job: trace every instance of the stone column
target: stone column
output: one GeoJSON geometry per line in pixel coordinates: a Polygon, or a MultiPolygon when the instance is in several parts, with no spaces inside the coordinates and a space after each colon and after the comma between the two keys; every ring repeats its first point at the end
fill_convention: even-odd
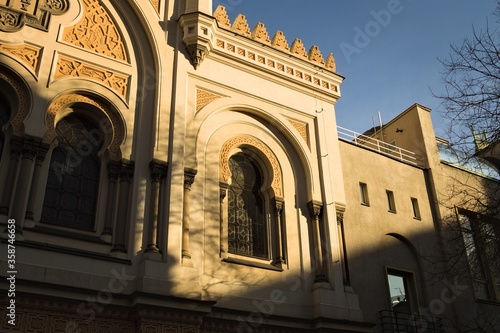
{"type": "Polygon", "coordinates": [[[320,223],[320,218],[322,207],[322,202],[312,201],[308,203],[308,207],[311,215],[312,230],[313,252],[315,267],[315,282],[322,282],[327,281],[323,265],[322,246],[321,228],[320,223]]]}
{"type": "Polygon", "coordinates": [[[274,203],[275,213],[276,219],[275,224],[276,222],[276,238],[277,242],[276,247],[277,252],[274,260],[273,265],[281,268],[285,262],[283,253],[284,249],[283,246],[282,223],[282,216],[281,216],[283,208],[284,201],[280,198],[275,198],[274,203]]]}
{"type": "Polygon", "coordinates": [[[12,196],[13,187],[17,171],[17,167],[20,155],[21,155],[23,140],[19,137],[12,137],[10,144],[10,158],[8,166],[7,175],[6,181],[3,188],[2,196],[0,202],[0,214],[5,215],[9,213],[10,204],[12,196]]]}
{"type": "Polygon", "coordinates": [[[339,237],[340,242],[341,242],[340,246],[341,256],[340,258],[342,266],[343,274],[343,279],[344,285],[350,285],[350,281],[347,255],[345,239],[344,227],[343,223],[344,213],[343,211],[337,211],[336,213],[337,221],[337,225],[339,237]]]}
{"type": "Polygon", "coordinates": [[[34,227],[34,209],[35,201],[37,197],[38,193],[40,178],[40,174],[47,152],[50,147],[49,144],[41,143],[39,147],[37,152],[33,174],[27,207],[26,209],[25,222],[25,227],[34,227]]]}
{"type": "Polygon", "coordinates": [[[111,242],[113,233],[113,227],[115,219],[115,213],[117,182],[118,178],[120,174],[120,161],[110,161],[107,165],[108,187],[107,192],[106,211],[103,231],[101,235],[101,239],[107,242],[111,242]]]}
{"type": "Polygon", "coordinates": [[[22,229],[24,225],[24,219],[26,212],[27,200],[29,197],[29,192],[31,184],[32,174],[35,159],[41,140],[33,137],[29,137],[25,139],[22,151],[21,164],[20,162],[18,177],[13,196],[14,200],[12,204],[10,216],[16,220],[16,225],[22,229]]]}
{"type": "Polygon", "coordinates": [[[190,259],[191,257],[189,250],[189,239],[190,217],[190,197],[191,187],[194,181],[197,170],[189,168],[185,168],[184,173],[184,186],[183,209],[183,215],[182,238],[182,259],[190,259]]]}
{"type": "Polygon", "coordinates": [[[147,253],[159,253],[158,239],[160,234],[159,221],[161,221],[159,201],[161,189],[162,180],[166,177],[168,164],[165,162],[154,159],[149,164],[151,175],[151,195],[149,213],[149,225],[147,239],[147,247],[145,251],[147,253]]]}
{"type": "Polygon", "coordinates": [[[226,247],[228,234],[228,230],[227,226],[228,224],[227,211],[227,207],[225,199],[229,185],[226,183],[220,182],[220,212],[220,255],[223,259],[227,257],[227,251],[226,247]]]}
{"type": "Polygon", "coordinates": [[[125,160],[122,161],[120,176],[120,180],[118,204],[117,217],[115,226],[113,247],[111,252],[116,252],[127,253],[125,239],[127,234],[129,203],[130,186],[132,181],[134,170],[134,162],[125,160]]]}

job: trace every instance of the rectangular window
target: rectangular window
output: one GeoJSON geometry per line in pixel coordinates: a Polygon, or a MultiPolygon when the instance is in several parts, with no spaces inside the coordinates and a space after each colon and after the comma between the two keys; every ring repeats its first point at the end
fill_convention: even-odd
{"type": "Polygon", "coordinates": [[[369,200],[368,193],[367,184],[359,182],[360,190],[361,205],[369,206],[369,200]]]}
{"type": "Polygon", "coordinates": [[[386,190],[387,199],[388,209],[389,212],[396,213],[396,207],[394,197],[394,195],[392,191],[386,190]]]}
{"type": "Polygon", "coordinates": [[[387,280],[389,289],[390,303],[390,310],[396,312],[411,314],[419,306],[416,302],[416,291],[413,274],[412,272],[402,271],[389,268],[386,268],[387,280]]]}
{"type": "Polygon", "coordinates": [[[421,218],[418,201],[416,198],[411,198],[412,207],[413,211],[413,217],[420,220],[421,218]]]}

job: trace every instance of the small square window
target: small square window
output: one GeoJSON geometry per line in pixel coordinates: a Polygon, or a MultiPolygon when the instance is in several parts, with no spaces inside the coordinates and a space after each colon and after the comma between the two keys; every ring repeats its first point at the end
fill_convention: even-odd
{"type": "Polygon", "coordinates": [[[413,213],[413,217],[420,220],[421,218],[418,201],[416,198],[411,198],[412,207],[413,213]]]}
{"type": "Polygon", "coordinates": [[[394,195],[392,191],[386,190],[387,199],[388,207],[388,211],[394,213],[396,213],[396,208],[394,199],[394,195]]]}
{"type": "Polygon", "coordinates": [[[369,206],[369,200],[368,193],[367,184],[359,182],[360,192],[361,205],[369,206]]]}

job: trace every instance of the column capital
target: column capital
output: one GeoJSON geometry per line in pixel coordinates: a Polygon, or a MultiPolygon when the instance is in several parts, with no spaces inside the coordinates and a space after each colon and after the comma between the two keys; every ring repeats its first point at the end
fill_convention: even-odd
{"type": "Polygon", "coordinates": [[[121,168],[120,177],[121,181],[129,182],[130,183],[133,176],[134,172],[135,163],[133,161],[122,159],[121,164],[121,168]]]}
{"type": "Polygon", "coordinates": [[[323,204],[322,202],[316,201],[313,200],[313,201],[308,202],[308,208],[311,215],[315,217],[319,217],[319,215],[321,215],[323,204]]]}
{"type": "Polygon", "coordinates": [[[10,152],[11,156],[17,158],[20,156],[23,149],[23,138],[17,136],[13,136],[10,143],[10,152]]]}
{"type": "Polygon", "coordinates": [[[156,159],[152,159],[149,164],[150,171],[152,180],[154,182],[159,182],[166,177],[168,168],[168,162],[163,161],[156,159]]]}
{"type": "Polygon", "coordinates": [[[112,160],[107,163],[108,180],[116,180],[120,174],[121,172],[121,162],[113,160],[112,160]]]}
{"type": "Polygon", "coordinates": [[[42,139],[30,136],[26,136],[24,142],[23,141],[22,154],[22,159],[27,159],[31,161],[34,161],[35,157],[37,156],[41,140],[42,139]]]}
{"type": "Polygon", "coordinates": [[[194,182],[195,177],[197,173],[197,169],[187,168],[187,166],[184,170],[184,188],[187,190],[191,190],[191,187],[194,182]]]}
{"type": "Polygon", "coordinates": [[[283,198],[277,197],[275,197],[274,200],[274,206],[276,213],[280,214],[283,209],[283,206],[284,202],[283,198]]]}
{"type": "Polygon", "coordinates": [[[222,182],[219,183],[220,189],[220,201],[222,202],[226,196],[228,188],[229,188],[229,184],[222,182]]]}

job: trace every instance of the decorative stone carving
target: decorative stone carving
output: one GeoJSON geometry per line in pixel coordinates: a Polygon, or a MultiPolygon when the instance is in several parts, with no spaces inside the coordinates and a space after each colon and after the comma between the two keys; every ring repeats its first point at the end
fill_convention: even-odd
{"type": "Polygon", "coordinates": [[[232,26],[232,31],[247,37],[251,37],[251,32],[245,16],[241,14],[239,14],[236,18],[232,26]]]}
{"type": "Polygon", "coordinates": [[[37,70],[39,61],[41,48],[31,45],[24,44],[18,45],[14,45],[4,44],[0,43],[0,52],[8,54],[18,59],[22,63],[26,65],[34,72],[37,70]]]}
{"type": "Polygon", "coordinates": [[[58,59],[55,77],[57,79],[65,77],[81,77],[88,78],[101,83],[111,88],[123,97],[127,97],[129,82],[129,76],[113,72],[104,68],[86,63],[80,60],[61,55],[58,59]]]}
{"type": "Polygon", "coordinates": [[[191,187],[194,182],[195,177],[197,173],[197,170],[190,168],[185,168],[184,171],[184,189],[188,191],[191,191],[191,187]]]}
{"type": "Polygon", "coordinates": [[[196,111],[198,111],[205,106],[215,100],[219,98],[221,98],[221,96],[202,89],[196,89],[196,111]]]}
{"type": "Polygon", "coordinates": [[[97,0],[81,0],[84,10],[84,14],[80,22],[73,26],[65,29],[62,37],[63,41],[76,46],[111,58],[123,61],[128,61],[125,44],[123,40],[123,37],[116,24],[107,10],[102,4],[102,2],[97,0]]]}
{"type": "Polygon", "coordinates": [[[263,23],[259,22],[257,24],[252,32],[251,36],[254,40],[269,44],[271,43],[268,33],[263,23]]]}
{"type": "Polygon", "coordinates": [[[318,47],[316,46],[312,46],[309,51],[308,56],[309,61],[314,62],[315,62],[321,65],[325,65],[325,62],[321,53],[318,47]]]}
{"type": "Polygon", "coordinates": [[[308,125],[305,123],[292,119],[288,118],[288,120],[292,125],[299,133],[306,143],[309,145],[310,141],[309,140],[309,136],[308,125]]]}
{"type": "Polygon", "coordinates": [[[13,129],[13,135],[18,136],[24,136],[24,125],[23,123],[29,112],[31,108],[31,99],[30,94],[26,87],[16,78],[7,73],[0,70],[0,80],[5,82],[14,90],[17,97],[18,106],[17,110],[13,110],[11,120],[10,122],[13,129]]]}
{"type": "Polygon", "coordinates": [[[271,45],[276,48],[287,51],[290,51],[290,49],[287,41],[282,31],[277,31],[274,36],[271,42],[271,45]]]}
{"type": "Polygon", "coordinates": [[[290,51],[293,54],[303,58],[308,58],[308,56],[304,46],[301,40],[302,39],[296,38],[292,44],[290,51]]]}
{"type": "MultiPolygon", "coordinates": [[[[55,129],[55,124],[54,124],[56,115],[59,111],[76,103],[82,103],[91,105],[101,110],[104,115],[107,116],[110,121],[110,127],[113,132],[112,139],[108,147],[108,151],[110,152],[110,158],[114,160],[121,160],[121,155],[120,146],[124,139],[125,133],[125,129],[122,121],[118,114],[108,109],[109,108],[99,101],[95,100],[83,95],[77,94],[69,94],[56,98],[50,105],[46,113],[46,122],[47,130],[43,137],[42,142],[49,144],[53,141],[56,136],[55,129]]],[[[105,131],[109,131],[110,129],[106,127],[105,131]]]]}
{"type": "Polygon", "coordinates": [[[228,183],[231,173],[228,161],[229,161],[230,153],[233,148],[246,145],[251,146],[261,151],[267,158],[273,169],[273,177],[271,185],[274,191],[276,197],[283,197],[282,184],[282,178],[280,165],[275,155],[269,147],[261,141],[253,137],[247,136],[238,136],[230,139],[222,146],[220,154],[220,182],[224,183],[228,183]]]}
{"type": "Polygon", "coordinates": [[[330,53],[326,60],[325,67],[328,69],[333,70],[331,71],[336,72],[336,66],[335,59],[333,53],[330,53]]]}
{"type": "Polygon", "coordinates": [[[220,5],[219,5],[214,12],[213,15],[216,19],[220,27],[227,28],[225,29],[230,29],[231,27],[230,21],[228,15],[224,6],[220,5]]]}
{"type": "Polygon", "coordinates": [[[0,31],[9,32],[15,32],[21,29],[25,25],[45,31],[47,31],[51,15],[62,15],[69,9],[69,0],[55,0],[33,1],[26,0],[20,1],[12,1],[0,0],[0,31]]]}
{"type": "Polygon", "coordinates": [[[158,14],[159,14],[160,10],[160,0],[150,0],[151,3],[158,14]]]}

